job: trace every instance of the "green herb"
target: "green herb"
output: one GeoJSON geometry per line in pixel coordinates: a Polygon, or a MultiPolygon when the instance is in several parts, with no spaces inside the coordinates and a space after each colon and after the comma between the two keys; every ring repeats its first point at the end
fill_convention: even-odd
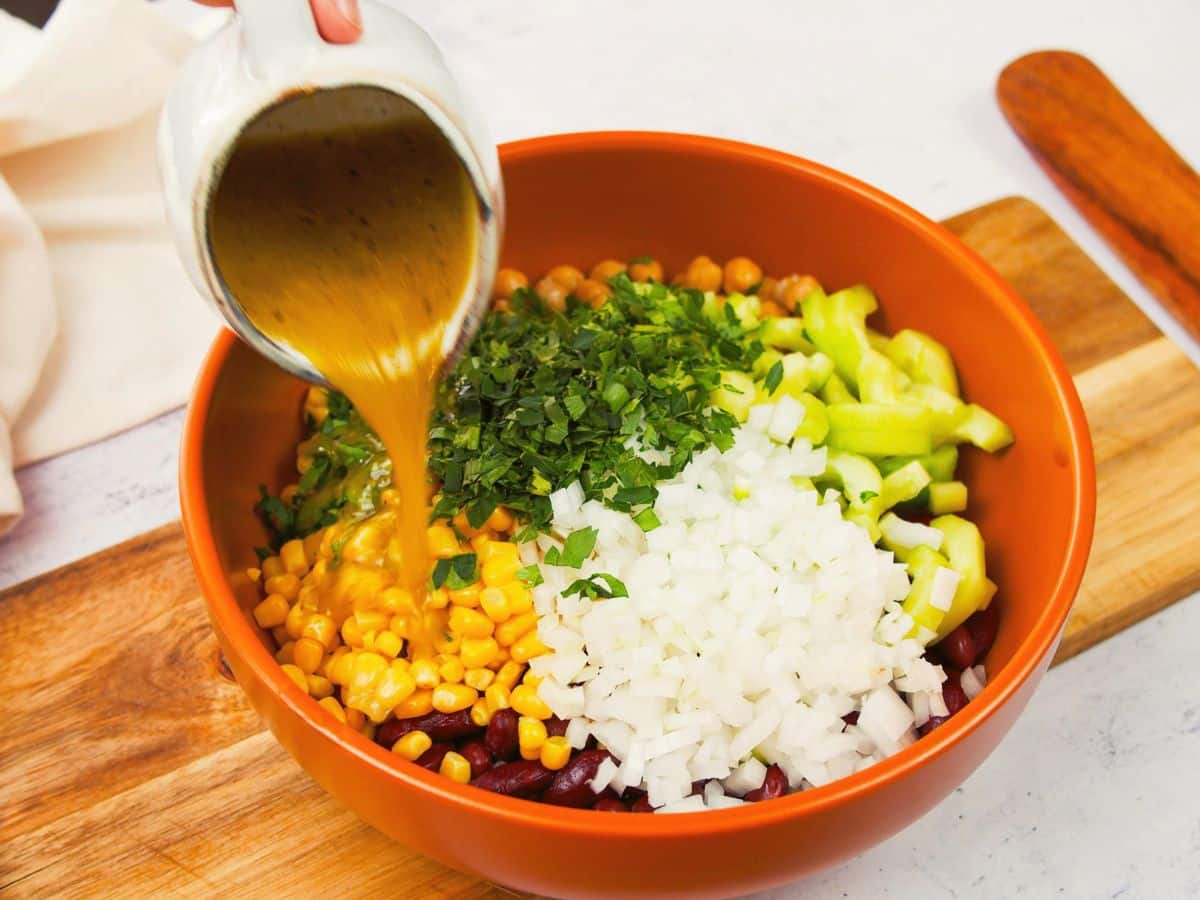
{"type": "Polygon", "coordinates": [[[616,597],[629,597],[625,584],[610,573],[598,573],[587,579],[578,579],[571,583],[563,592],[563,597],[579,594],[593,600],[598,599],[610,599],[616,597]]]}
{"type": "Polygon", "coordinates": [[[578,569],[591,554],[594,548],[598,533],[597,529],[589,527],[574,531],[566,538],[561,552],[555,547],[551,547],[545,555],[544,560],[547,564],[552,565],[578,569]]]}
{"type": "Polygon", "coordinates": [[[550,312],[530,290],[517,291],[511,301],[513,313],[488,315],[468,351],[442,385],[429,436],[430,469],[443,486],[433,516],[446,519],[465,509],[473,525],[484,510],[503,503],[527,525],[519,537],[527,539],[547,529],[552,515],[548,495],[578,480],[586,497],[632,513],[654,499],[654,485],[679,473],[697,451],[712,445],[728,449],[736,422],[728,412],[708,406],[709,393],[719,386],[721,370],[749,371],[762,346],[749,338],[736,315],[706,316],[702,293],[650,283],[636,285],[624,274],[611,279],[613,294],[600,309],[574,304],[564,313],[550,312]],[[660,450],[661,459],[643,459],[643,450],[660,450]]]}
{"type": "Polygon", "coordinates": [[[520,569],[517,573],[517,577],[525,583],[527,587],[532,588],[536,587],[542,584],[544,580],[539,567],[535,564],[531,564],[520,569]]]}
{"type": "Polygon", "coordinates": [[[435,565],[431,580],[434,589],[444,586],[451,590],[460,590],[473,584],[477,581],[477,558],[475,553],[458,554],[453,557],[440,559],[435,565]]]}
{"type": "Polygon", "coordinates": [[[256,546],[254,551],[260,563],[274,555],[274,551],[270,547],[262,546],[256,546]]]}
{"type": "Polygon", "coordinates": [[[633,521],[646,533],[660,527],[661,523],[654,511],[652,507],[648,507],[633,517],[633,521]]]}
{"type": "Polygon", "coordinates": [[[773,395],[782,383],[784,372],[783,366],[781,360],[777,360],[768,372],[764,380],[764,386],[769,396],[773,395]]]}
{"type": "Polygon", "coordinates": [[[859,498],[860,503],[865,503],[880,495],[876,492],[867,490],[860,493],[859,498]]]}

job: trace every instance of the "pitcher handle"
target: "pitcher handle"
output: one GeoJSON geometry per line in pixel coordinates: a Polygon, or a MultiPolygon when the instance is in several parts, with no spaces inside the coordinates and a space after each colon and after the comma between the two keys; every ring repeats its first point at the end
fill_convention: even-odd
{"type": "Polygon", "coordinates": [[[307,0],[237,0],[236,7],[242,22],[242,30],[247,62],[253,74],[260,78],[287,77],[295,62],[296,55],[307,49],[317,49],[324,43],[318,32],[312,11],[307,0]]]}

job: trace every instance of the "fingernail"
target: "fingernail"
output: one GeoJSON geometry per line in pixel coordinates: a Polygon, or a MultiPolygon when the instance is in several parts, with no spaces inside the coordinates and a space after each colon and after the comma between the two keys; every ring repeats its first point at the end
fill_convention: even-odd
{"type": "Polygon", "coordinates": [[[334,0],[334,6],[346,21],[355,28],[361,30],[362,26],[360,9],[357,0],[334,0]]]}

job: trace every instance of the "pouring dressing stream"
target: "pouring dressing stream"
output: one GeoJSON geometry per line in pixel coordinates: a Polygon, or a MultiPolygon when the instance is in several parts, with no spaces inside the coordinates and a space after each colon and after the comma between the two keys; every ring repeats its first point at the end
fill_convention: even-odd
{"type": "MultiPolygon", "coordinates": [[[[399,542],[381,555],[390,576],[414,598],[414,617],[419,613],[431,565],[425,539],[428,520],[425,440],[438,375],[445,361],[442,337],[469,284],[475,253],[475,200],[471,183],[453,149],[433,124],[415,107],[392,104],[393,115],[367,127],[278,132],[269,111],[245,133],[226,163],[209,209],[209,234],[215,268],[251,323],[266,336],[303,354],[333,387],[345,393],[375,430],[392,461],[392,483],[401,500],[394,510],[394,536],[399,542]]],[[[410,639],[420,641],[438,627],[431,610],[428,622],[411,621],[410,639]]]]}

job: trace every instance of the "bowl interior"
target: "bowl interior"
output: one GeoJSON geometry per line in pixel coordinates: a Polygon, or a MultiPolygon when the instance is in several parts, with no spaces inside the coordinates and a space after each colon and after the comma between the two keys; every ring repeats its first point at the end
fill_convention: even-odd
{"type": "MultiPolygon", "coordinates": [[[[769,274],[812,273],[830,290],[864,281],[878,293],[882,309],[873,323],[885,332],[908,326],[927,331],[949,347],[958,366],[965,396],[992,409],[1013,427],[1017,444],[997,457],[965,448],[962,468],[970,489],[970,516],[979,524],[987,542],[989,576],[1000,585],[1001,626],[988,666],[995,679],[1040,619],[1065,619],[1066,605],[1048,606],[1070,574],[1067,562],[1081,526],[1081,484],[1089,456],[1073,437],[1061,363],[1040,341],[1030,313],[945,232],[916,229],[901,206],[873,203],[874,192],[771,152],[717,142],[651,135],[599,141],[592,135],[555,138],[551,153],[538,139],[510,146],[502,152],[508,222],[502,263],[534,275],[564,261],[585,268],[603,258],[657,257],[669,276],[699,252],[720,260],[736,255],[750,256],[769,274]]],[[[298,411],[304,385],[238,344],[218,372],[202,436],[202,483],[217,553],[242,606],[256,602],[255,588],[241,575],[265,537],[251,510],[260,483],[274,490],[294,479],[294,445],[300,433],[298,411]]]]}

